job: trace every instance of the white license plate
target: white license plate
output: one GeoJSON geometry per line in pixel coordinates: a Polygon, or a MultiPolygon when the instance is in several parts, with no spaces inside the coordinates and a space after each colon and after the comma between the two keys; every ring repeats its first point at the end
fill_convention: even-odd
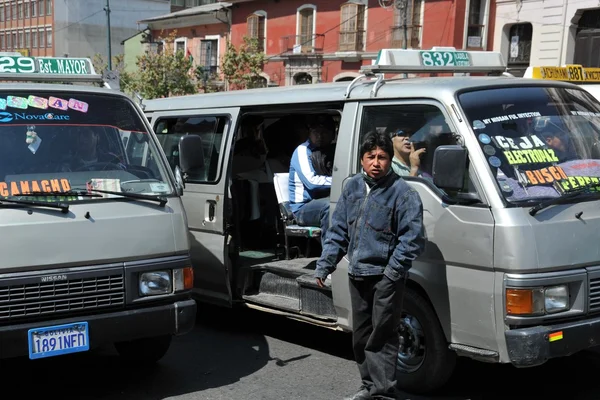
{"type": "Polygon", "coordinates": [[[28,331],[29,353],[29,359],[35,359],[44,358],[89,350],[89,335],[87,322],[76,323],[46,327],[35,328],[28,331]]]}

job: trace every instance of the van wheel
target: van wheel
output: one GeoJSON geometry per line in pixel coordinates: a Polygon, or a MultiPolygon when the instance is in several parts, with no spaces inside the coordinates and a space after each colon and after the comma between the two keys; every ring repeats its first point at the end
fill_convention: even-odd
{"type": "Polygon", "coordinates": [[[456,353],[448,349],[448,344],[435,313],[427,301],[415,291],[407,287],[404,298],[402,318],[398,328],[400,343],[397,360],[397,380],[399,389],[417,394],[431,392],[443,386],[451,376],[456,364],[456,353]]]}
{"type": "Polygon", "coordinates": [[[114,343],[115,348],[121,357],[127,362],[138,364],[153,364],[159,361],[165,355],[169,348],[172,339],[172,335],[166,335],[164,336],[138,339],[130,341],[120,342],[114,343]]]}

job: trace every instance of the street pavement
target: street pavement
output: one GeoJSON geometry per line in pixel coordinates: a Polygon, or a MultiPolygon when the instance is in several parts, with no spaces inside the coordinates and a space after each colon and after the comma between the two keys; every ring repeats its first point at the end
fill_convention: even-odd
{"type": "MultiPolygon", "coordinates": [[[[44,397],[65,399],[192,400],[225,400],[340,399],[357,389],[358,375],[351,353],[350,335],[251,310],[228,310],[207,306],[200,306],[197,325],[193,332],[175,339],[169,352],[156,366],[149,368],[135,368],[123,363],[111,346],[89,352],[33,361],[24,358],[3,361],[0,365],[3,399],[44,397]]],[[[402,400],[515,399],[600,399],[600,354],[582,353],[566,359],[555,360],[541,367],[521,370],[505,365],[490,365],[462,359],[450,383],[438,393],[428,396],[403,395],[402,400]]]]}

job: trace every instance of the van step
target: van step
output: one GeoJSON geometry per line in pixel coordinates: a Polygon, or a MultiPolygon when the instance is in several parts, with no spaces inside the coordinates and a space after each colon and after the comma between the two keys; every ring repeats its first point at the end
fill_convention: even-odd
{"type": "Polygon", "coordinates": [[[249,301],[247,302],[255,303],[287,311],[291,311],[295,313],[300,313],[300,303],[299,299],[292,298],[283,296],[266,293],[256,293],[258,294],[246,295],[242,296],[244,300],[249,301]]]}

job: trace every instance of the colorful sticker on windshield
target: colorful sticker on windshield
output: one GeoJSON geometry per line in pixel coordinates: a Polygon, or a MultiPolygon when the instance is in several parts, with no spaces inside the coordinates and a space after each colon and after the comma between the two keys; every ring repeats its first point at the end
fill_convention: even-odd
{"type": "Polygon", "coordinates": [[[490,165],[497,168],[500,167],[501,163],[500,159],[498,157],[494,156],[493,156],[491,157],[490,157],[488,161],[489,161],[490,165]]]}
{"type": "Polygon", "coordinates": [[[551,166],[549,167],[535,170],[519,171],[515,171],[519,176],[519,181],[523,183],[527,186],[548,185],[553,185],[555,182],[563,180],[568,178],[565,172],[561,167],[557,166],[551,166]]]}
{"type": "Polygon", "coordinates": [[[70,107],[68,106],[69,102],[68,100],[51,96],[49,98],[48,105],[53,108],[62,110],[66,110],[70,107]]]}
{"type": "Polygon", "coordinates": [[[579,190],[587,189],[592,192],[600,192],[600,178],[596,177],[584,176],[570,176],[565,179],[558,180],[554,183],[554,187],[559,193],[563,194],[579,190]]]}
{"type": "Polygon", "coordinates": [[[38,180],[29,180],[6,182],[0,182],[0,196],[5,197],[14,196],[35,195],[36,193],[47,192],[65,193],[71,190],[70,182],[67,179],[61,178],[56,179],[38,180]]]}
{"type": "Polygon", "coordinates": [[[489,144],[491,141],[491,137],[484,133],[482,133],[478,135],[478,137],[479,141],[484,144],[489,144]]]}
{"type": "Polygon", "coordinates": [[[571,111],[572,116],[573,115],[580,116],[585,116],[600,117],[600,113],[596,112],[580,111],[571,111]]]}
{"type": "Polygon", "coordinates": [[[48,99],[31,95],[28,98],[28,105],[35,108],[43,109],[47,109],[48,107],[48,99]]]}
{"type": "Polygon", "coordinates": [[[7,103],[6,99],[2,98],[0,98],[0,109],[2,110],[6,110],[7,104],[7,103]]]}
{"type": "Polygon", "coordinates": [[[548,148],[545,142],[540,139],[537,135],[530,135],[514,138],[499,136],[495,136],[491,139],[498,148],[503,149],[503,153],[509,165],[538,164],[543,164],[559,162],[554,150],[548,148]]]}
{"type": "Polygon", "coordinates": [[[68,107],[74,110],[86,113],[88,110],[88,103],[71,98],[70,98],[68,103],[68,107]]]}
{"type": "Polygon", "coordinates": [[[483,147],[483,151],[488,155],[492,156],[496,154],[496,151],[494,147],[490,145],[486,145],[483,147]]]}
{"type": "Polygon", "coordinates": [[[7,105],[10,107],[22,109],[27,109],[29,104],[28,103],[28,99],[26,98],[15,96],[7,96],[7,105]]]}

